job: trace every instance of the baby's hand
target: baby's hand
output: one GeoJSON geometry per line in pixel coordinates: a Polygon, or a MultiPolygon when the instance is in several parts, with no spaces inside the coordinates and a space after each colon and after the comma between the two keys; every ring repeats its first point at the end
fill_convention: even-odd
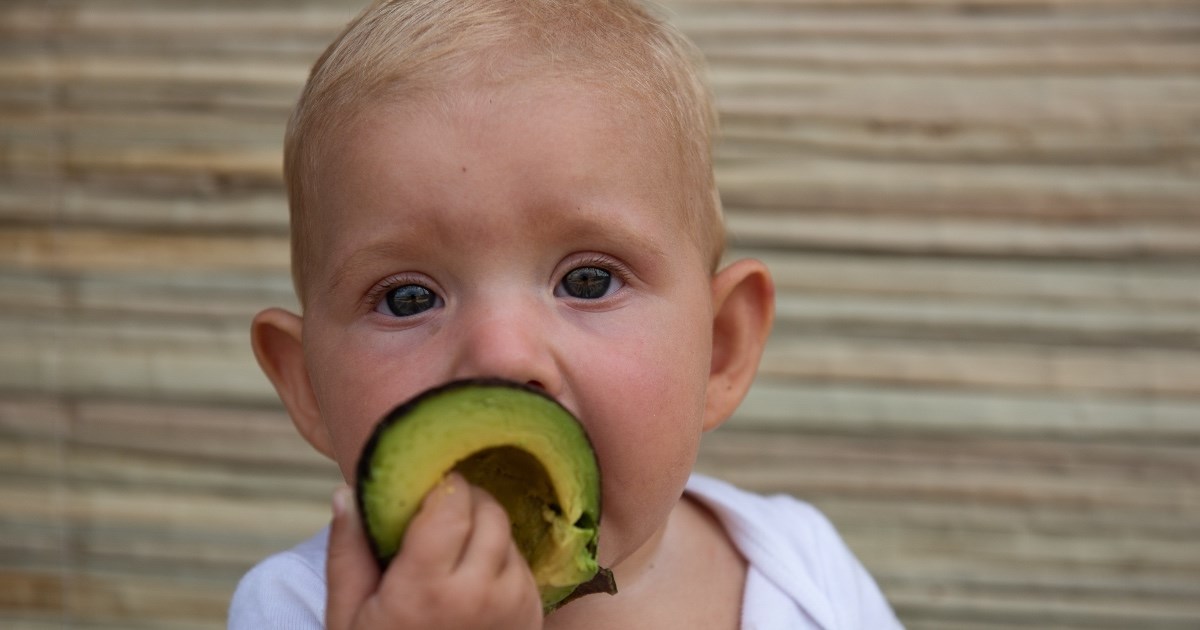
{"type": "Polygon", "coordinates": [[[328,551],[326,627],[330,630],[406,629],[505,630],[537,630],[543,626],[540,598],[529,568],[512,541],[506,512],[487,492],[469,485],[458,473],[452,473],[429,493],[407,531],[400,551],[382,576],[358,519],[351,491],[344,487],[336,491],[328,551]]]}

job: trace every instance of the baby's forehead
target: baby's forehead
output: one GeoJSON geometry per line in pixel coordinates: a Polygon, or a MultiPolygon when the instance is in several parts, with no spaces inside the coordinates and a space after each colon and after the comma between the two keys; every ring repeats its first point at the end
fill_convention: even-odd
{"type": "MultiPolygon", "coordinates": [[[[502,151],[517,152],[546,141],[543,135],[556,133],[564,144],[568,145],[598,128],[608,129],[614,139],[629,130],[635,130],[637,150],[652,154],[656,166],[681,173],[689,167],[687,157],[689,146],[661,112],[662,106],[652,98],[615,84],[581,80],[571,77],[539,76],[506,81],[502,83],[458,80],[434,90],[372,99],[346,108],[340,119],[331,121],[322,147],[314,152],[309,179],[319,181],[322,175],[343,160],[345,153],[379,138],[381,125],[412,123],[424,137],[462,143],[465,136],[472,144],[484,145],[498,141],[492,131],[498,119],[524,121],[528,135],[503,139],[502,151]],[[572,129],[555,128],[562,110],[586,109],[586,117],[576,119],[572,129]]],[[[413,149],[397,141],[388,151],[403,155],[413,149]]],[[[586,148],[601,154],[607,147],[594,145],[586,148]]],[[[578,158],[585,162],[590,156],[582,153],[578,158]]]]}
{"type": "MultiPolygon", "coordinates": [[[[401,172],[413,187],[420,188],[430,148],[445,162],[461,156],[454,166],[466,173],[472,159],[510,159],[521,155],[535,169],[541,153],[563,156],[578,172],[580,182],[591,181],[593,172],[605,172],[609,162],[642,162],[644,169],[626,171],[629,180],[653,172],[660,173],[662,191],[678,202],[654,211],[660,215],[669,210],[680,213],[690,204],[683,201],[691,192],[687,180],[686,148],[665,121],[652,115],[657,107],[648,99],[612,87],[574,79],[543,77],[501,84],[457,82],[441,90],[412,97],[381,99],[363,106],[329,141],[314,165],[310,180],[317,185],[312,198],[319,202],[322,188],[338,184],[344,169],[387,170],[395,160],[412,160],[417,167],[401,172]],[[515,127],[519,133],[502,133],[498,131],[515,127]]],[[[542,180],[535,171],[524,174],[540,185],[542,180]]],[[[566,188],[556,198],[569,199],[572,189],[566,188]]],[[[609,187],[618,187],[626,182],[620,180],[605,182],[609,187]]]]}
{"type": "MultiPolygon", "coordinates": [[[[612,127],[615,136],[620,130],[637,129],[631,134],[650,155],[641,157],[643,165],[669,173],[657,188],[663,203],[638,210],[642,216],[614,213],[586,222],[567,208],[561,213],[546,213],[540,220],[566,234],[573,230],[606,230],[615,234],[635,232],[634,220],[672,223],[671,248],[694,245],[711,252],[712,221],[721,221],[713,212],[708,187],[698,184],[682,155],[686,148],[663,122],[645,115],[653,106],[644,99],[585,82],[543,79],[498,85],[456,84],[452,88],[414,98],[381,100],[370,105],[330,143],[313,170],[313,187],[305,216],[296,218],[308,224],[300,231],[308,235],[302,255],[308,257],[322,251],[325,265],[333,251],[322,242],[332,238],[338,217],[337,204],[328,202],[325,187],[344,184],[337,169],[386,170],[397,155],[414,152],[414,147],[380,133],[385,123],[408,123],[435,144],[450,144],[451,135],[493,145],[482,148],[491,153],[518,153],[547,142],[571,142],[583,129],[567,128],[549,140],[542,135],[559,108],[585,102],[590,118],[578,126],[612,127]],[[525,136],[498,139],[489,128],[488,111],[501,116],[524,117],[531,131],[525,136]],[[361,150],[373,143],[383,143],[384,149],[363,154],[361,150]],[[347,159],[347,151],[355,152],[353,159],[347,159]]],[[[592,155],[590,145],[575,155],[581,164],[603,166],[605,161],[633,160],[634,156],[606,150],[602,143],[592,155]]],[[[547,193],[551,199],[572,200],[572,184],[563,184],[547,193]]],[[[431,185],[419,169],[404,172],[413,188],[431,185]]],[[[415,230],[435,228],[433,224],[412,226],[415,230]]],[[[466,161],[454,167],[466,170],[473,166],[466,161]]],[[[468,220],[456,225],[471,229],[472,221],[468,220]]],[[[591,209],[594,215],[603,214],[601,206],[591,209]]],[[[360,185],[367,189],[373,185],[368,179],[360,185]]],[[[380,210],[380,221],[388,219],[380,210]]],[[[610,182],[615,188],[624,182],[610,182]]]]}
{"type": "Polygon", "coordinates": [[[460,236],[474,234],[505,221],[527,224],[531,232],[567,239],[579,234],[593,234],[600,243],[638,242],[640,231],[658,231],[658,226],[669,226],[654,246],[665,251],[700,242],[698,221],[689,216],[703,206],[667,133],[620,105],[621,99],[590,87],[558,84],[498,91],[473,89],[422,102],[379,103],[335,144],[315,170],[313,200],[307,217],[308,255],[317,254],[321,265],[341,264],[332,259],[353,254],[344,243],[333,243],[347,214],[373,213],[372,224],[393,226],[401,215],[404,228],[397,240],[412,247],[414,241],[451,242],[460,236]],[[377,196],[387,203],[372,203],[377,196]]]}

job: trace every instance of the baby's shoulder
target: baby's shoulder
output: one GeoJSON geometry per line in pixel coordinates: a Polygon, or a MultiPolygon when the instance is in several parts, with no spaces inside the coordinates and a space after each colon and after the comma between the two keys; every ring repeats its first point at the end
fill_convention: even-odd
{"type": "Polygon", "coordinates": [[[231,601],[228,616],[229,630],[281,628],[303,629],[308,628],[321,629],[323,624],[326,590],[324,577],[325,547],[327,540],[327,529],[289,550],[274,554],[258,563],[241,578],[231,601]]]}
{"type": "Polygon", "coordinates": [[[739,549],[753,562],[759,557],[779,559],[782,553],[810,562],[824,563],[850,553],[831,521],[819,510],[810,504],[785,494],[763,495],[743,490],[723,481],[700,475],[693,475],[688,484],[688,492],[715,514],[739,549]],[[835,556],[822,561],[822,556],[835,556]]]}
{"type": "MultiPolygon", "coordinates": [[[[747,561],[749,572],[744,604],[753,601],[758,609],[791,610],[816,624],[802,627],[841,628],[865,627],[892,628],[900,626],[875,582],[844,541],[830,520],[814,506],[787,495],[764,496],[742,490],[722,481],[697,475],[689,481],[688,492],[712,511],[725,528],[728,536],[747,561]]],[[[770,622],[761,627],[784,627],[770,622]]]]}

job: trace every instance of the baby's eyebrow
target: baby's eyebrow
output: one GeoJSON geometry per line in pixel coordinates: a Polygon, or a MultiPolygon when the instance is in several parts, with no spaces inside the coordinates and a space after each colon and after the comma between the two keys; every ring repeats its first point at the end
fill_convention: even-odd
{"type": "Polygon", "coordinates": [[[563,237],[576,234],[585,234],[590,239],[602,244],[607,243],[610,247],[625,249],[632,247],[637,249],[641,256],[656,259],[666,258],[667,253],[663,246],[646,236],[646,232],[633,225],[620,221],[610,221],[605,219],[603,213],[595,214],[583,212],[566,216],[559,227],[563,237]]]}
{"type": "Polygon", "coordinates": [[[391,259],[400,254],[405,249],[401,244],[393,240],[381,240],[353,252],[344,260],[335,266],[325,287],[328,293],[334,293],[347,282],[355,270],[370,266],[375,261],[391,259]]]}

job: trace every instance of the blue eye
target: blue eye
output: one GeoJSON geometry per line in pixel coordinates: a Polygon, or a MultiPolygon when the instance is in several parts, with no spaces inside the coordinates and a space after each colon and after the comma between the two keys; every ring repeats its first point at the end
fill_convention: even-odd
{"type": "MultiPolygon", "coordinates": [[[[437,295],[425,287],[415,284],[407,284],[388,291],[380,307],[386,306],[388,312],[397,317],[409,317],[419,314],[437,306],[439,299],[437,295]]],[[[378,308],[379,312],[383,312],[382,308],[378,308]]]]}
{"type": "Polygon", "coordinates": [[[588,300],[601,298],[608,294],[612,284],[612,275],[602,268],[586,266],[576,268],[567,273],[560,283],[561,292],[569,297],[588,300]]]}

